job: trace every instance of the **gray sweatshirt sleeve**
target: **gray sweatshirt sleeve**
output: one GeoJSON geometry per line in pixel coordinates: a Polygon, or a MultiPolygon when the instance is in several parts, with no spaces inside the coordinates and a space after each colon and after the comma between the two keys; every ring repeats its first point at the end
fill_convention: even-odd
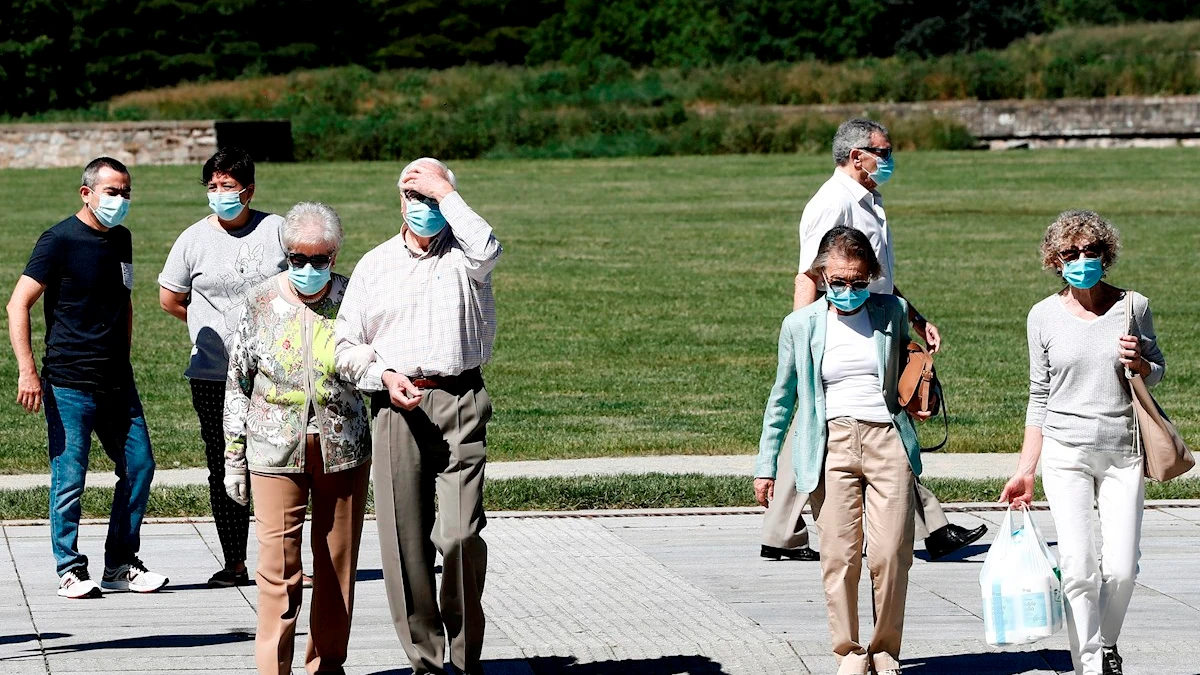
{"type": "Polygon", "coordinates": [[[1151,372],[1145,379],[1147,386],[1155,386],[1163,377],[1165,373],[1165,357],[1158,346],[1152,316],[1147,299],[1143,296],[1136,295],[1133,309],[1134,319],[1134,329],[1140,338],[1141,349],[1143,358],[1150,364],[1151,372]]]}
{"type": "Polygon", "coordinates": [[[1050,366],[1047,350],[1042,338],[1041,323],[1038,314],[1038,308],[1036,305],[1030,312],[1027,319],[1027,335],[1029,354],[1029,398],[1025,426],[1043,427],[1047,412],[1047,404],[1050,388],[1050,366]]]}

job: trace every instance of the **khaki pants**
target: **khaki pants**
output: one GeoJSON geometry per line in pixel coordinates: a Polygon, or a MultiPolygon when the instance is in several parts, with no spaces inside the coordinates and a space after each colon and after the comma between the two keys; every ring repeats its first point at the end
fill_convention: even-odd
{"type": "Polygon", "coordinates": [[[822,554],[821,563],[833,649],[839,663],[838,675],[865,675],[872,665],[876,671],[899,668],[909,570],[912,564],[914,532],[913,477],[904,445],[892,424],[870,423],[844,417],[828,421],[828,442],[823,477],[816,491],[811,496],[822,554]],[[876,619],[871,641],[865,649],[859,642],[858,591],[862,565],[864,502],[869,515],[866,522],[867,560],[874,591],[876,619]]]}
{"type": "MultiPolygon", "coordinates": [[[[764,515],[762,530],[762,543],[767,546],[788,549],[807,547],[809,543],[809,535],[803,515],[803,509],[810,496],[797,492],[792,459],[792,430],[789,429],[778,459],[774,495],[764,515]]],[[[920,507],[916,509],[915,539],[924,539],[931,533],[949,524],[941,506],[935,495],[918,481],[914,481],[914,504],[920,507]]]]}
{"type": "Polygon", "coordinates": [[[373,397],[376,507],[384,578],[394,627],[416,675],[444,673],[445,642],[449,640],[451,663],[469,675],[479,674],[485,622],[481,601],[487,562],[487,546],[480,534],[486,523],[482,500],[486,454],[486,424],[491,416],[491,402],[480,380],[465,384],[461,390],[425,389],[419,408],[409,411],[391,406],[383,394],[373,397]],[[444,560],[439,604],[434,573],[435,546],[444,560]]]}
{"type": "Polygon", "coordinates": [[[334,473],[325,473],[316,434],[307,436],[305,473],[275,474],[251,474],[259,554],[256,575],[258,590],[258,621],[255,656],[259,674],[287,674],[291,672],[296,623],[302,605],[302,535],[310,494],[312,501],[313,586],[309,636],[306,653],[307,672],[340,672],[346,657],[351,623],[358,556],[370,475],[368,464],[334,473]]]}
{"type": "Polygon", "coordinates": [[[762,543],[767,546],[786,549],[800,548],[809,546],[809,535],[802,512],[809,499],[809,495],[797,493],[792,454],[792,429],[789,429],[778,458],[773,497],[764,515],[762,530],[762,543]]]}

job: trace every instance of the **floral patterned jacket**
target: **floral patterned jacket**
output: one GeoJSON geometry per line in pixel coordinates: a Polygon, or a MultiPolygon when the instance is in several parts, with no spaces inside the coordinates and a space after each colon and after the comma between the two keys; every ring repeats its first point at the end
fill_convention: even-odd
{"type": "Polygon", "coordinates": [[[226,469],[231,473],[297,473],[305,471],[305,440],[310,402],[315,413],[325,472],[332,473],[363,465],[371,459],[370,425],[364,401],[354,386],[339,377],[334,370],[334,323],[349,279],[333,273],[331,287],[325,298],[313,305],[299,305],[281,294],[280,276],[267,280],[252,291],[237,330],[229,363],[223,421],[226,445],[226,469]]]}

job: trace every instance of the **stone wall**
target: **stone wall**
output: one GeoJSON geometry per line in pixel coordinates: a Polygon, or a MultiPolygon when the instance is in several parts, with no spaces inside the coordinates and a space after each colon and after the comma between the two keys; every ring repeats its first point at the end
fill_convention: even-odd
{"type": "Polygon", "coordinates": [[[0,168],[27,168],[82,167],[98,156],[110,156],[128,165],[179,165],[202,164],[220,147],[234,143],[247,150],[257,161],[292,161],[290,121],[229,122],[210,121],[157,121],[97,123],[15,124],[0,125],[0,168]]]}
{"type": "Polygon", "coordinates": [[[1121,97],[1093,99],[964,101],[806,106],[782,106],[774,109],[786,113],[814,113],[836,118],[846,118],[867,114],[896,119],[928,117],[948,118],[961,122],[972,134],[992,148],[1021,147],[1091,147],[1196,145],[1200,135],[1200,96],[1171,96],[1167,97],[1121,97]]]}

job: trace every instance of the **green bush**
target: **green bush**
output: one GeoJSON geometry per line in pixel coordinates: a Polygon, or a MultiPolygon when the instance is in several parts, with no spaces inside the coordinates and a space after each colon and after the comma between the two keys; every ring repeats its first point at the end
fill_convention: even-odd
{"type": "MultiPolygon", "coordinates": [[[[601,57],[577,66],[557,64],[535,67],[465,66],[443,70],[396,70],[377,73],[358,66],[155,90],[118,97],[105,105],[20,119],[53,121],[171,119],[290,119],[300,160],[388,159],[430,154],[451,158],[492,157],[602,157],[632,155],[810,152],[826,149],[838,119],[773,106],[965,99],[1043,98],[1200,93],[1200,22],[1185,23],[1070,29],[1023,40],[1003,50],[985,50],[930,59],[902,56],[828,64],[812,61],[793,63],[741,62],[706,68],[634,68],[619,58],[601,57]]],[[[960,125],[934,119],[901,121],[895,128],[897,142],[907,148],[938,149],[971,147],[976,143],[960,125]]]]}

